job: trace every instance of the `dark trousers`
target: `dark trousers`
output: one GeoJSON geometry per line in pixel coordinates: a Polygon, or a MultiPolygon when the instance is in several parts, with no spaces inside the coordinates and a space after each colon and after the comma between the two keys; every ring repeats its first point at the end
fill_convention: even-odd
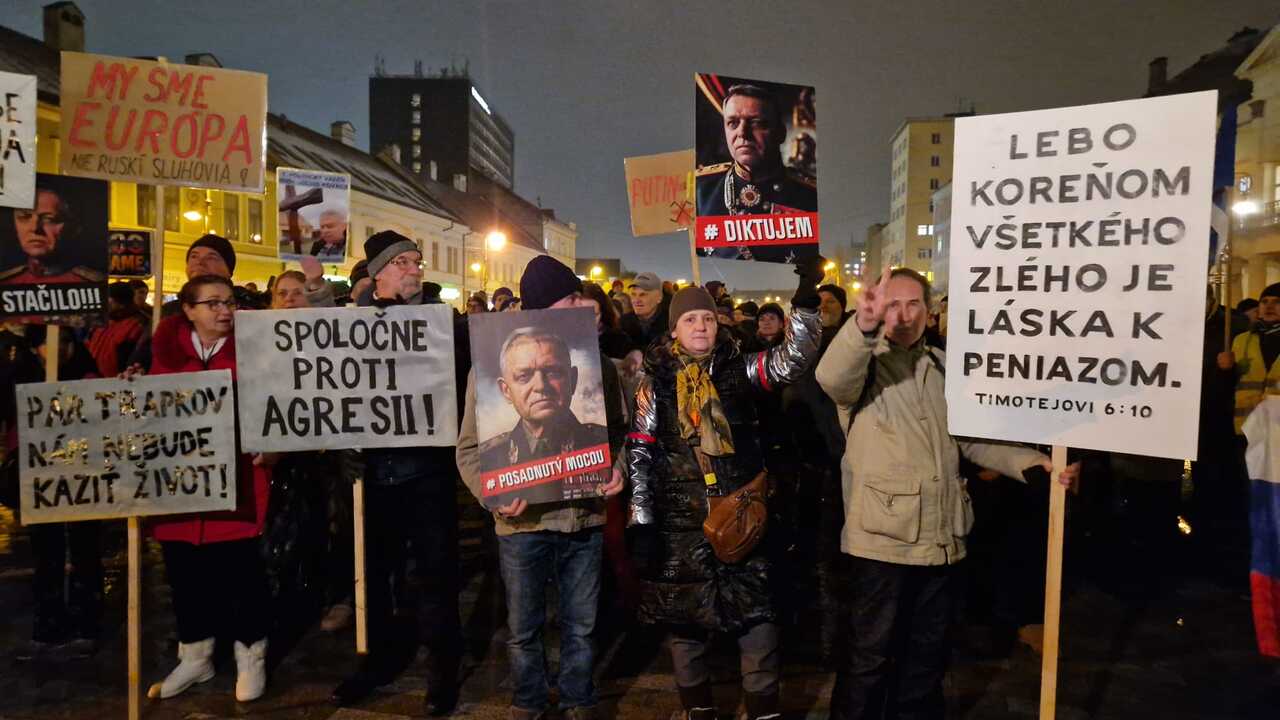
{"type": "Polygon", "coordinates": [[[396,628],[396,607],[417,609],[417,639],[427,646],[436,665],[442,661],[456,665],[462,646],[458,603],[459,585],[458,554],[458,516],[456,482],[446,477],[418,477],[397,485],[365,484],[365,502],[367,607],[370,653],[374,662],[395,661],[417,641],[396,628]],[[415,562],[408,589],[399,587],[400,581],[406,577],[406,565],[411,557],[415,562]]]}
{"type": "Polygon", "coordinates": [[[101,556],[101,521],[84,521],[71,523],[33,524],[29,529],[34,559],[33,588],[36,605],[36,612],[33,639],[43,642],[58,642],[70,634],[83,638],[95,638],[100,631],[103,591],[103,570],[101,556]],[[68,548],[70,552],[71,573],[66,572],[68,548]]]}
{"type": "Polygon", "coordinates": [[[849,720],[892,718],[902,720],[944,717],[943,681],[949,654],[955,613],[960,595],[960,570],[958,566],[909,566],[854,557],[848,562],[851,596],[849,606],[851,636],[848,661],[843,671],[838,674],[832,700],[832,719],[849,720]]]}
{"type": "Polygon", "coordinates": [[[270,627],[270,596],[259,538],[197,545],[176,541],[161,542],[176,617],[179,641],[185,644],[197,642],[223,633],[248,646],[266,637],[270,627]]]}

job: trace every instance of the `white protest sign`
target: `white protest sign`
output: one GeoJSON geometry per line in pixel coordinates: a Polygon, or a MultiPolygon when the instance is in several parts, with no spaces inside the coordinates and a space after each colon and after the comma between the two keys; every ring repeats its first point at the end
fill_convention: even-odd
{"type": "Polygon", "coordinates": [[[0,72],[0,181],[0,206],[30,209],[34,207],[34,192],[36,169],[36,128],[37,80],[35,76],[0,72]]]}
{"type": "Polygon", "coordinates": [[[25,384],[17,386],[21,515],[24,524],[138,516],[162,515],[234,509],[236,502],[235,396],[229,370],[140,377],[132,381],[109,379],[25,384]]]}
{"type": "Polygon", "coordinates": [[[238,312],[235,319],[240,400],[241,443],[249,451],[292,451],[326,449],[422,446],[448,446],[456,444],[458,422],[452,309],[444,304],[387,307],[383,308],[335,308],[238,312]]]}
{"type": "Polygon", "coordinates": [[[1217,93],[1206,92],[1078,107],[956,119],[946,391],[950,433],[962,435],[1176,458],[1196,457],[1217,93]]]}

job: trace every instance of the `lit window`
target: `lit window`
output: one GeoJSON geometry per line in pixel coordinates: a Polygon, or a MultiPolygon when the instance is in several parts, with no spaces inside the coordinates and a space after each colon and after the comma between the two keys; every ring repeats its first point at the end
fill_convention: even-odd
{"type": "Polygon", "coordinates": [[[240,240],[240,199],[238,195],[227,192],[221,193],[223,202],[223,213],[224,235],[228,240],[236,241],[240,240]]]}
{"type": "Polygon", "coordinates": [[[917,259],[922,260],[927,260],[931,259],[932,255],[932,248],[922,248],[917,251],[917,259]]]}
{"type": "Polygon", "coordinates": [[[917,236],[926,236],[931,234],[930,230],[930,226],[921,224],[917,226],[917,236]]]}
{"type": "Polygon", "coordinates": [[[416,108],[421,107],[421,95],[418,93],[412,93],[410,101],[411,107],[416,108]]]}
{"type": "Polygon", "coordinates": [[[412,124],[417,125],[421,125],[421,113],[418,109],[411,112],[411,120],[412,124]]]}
{"type": "Polygon", "coordinates": [[[263,221],[262,217],[263,203],[261,199],[251,197],[247,199],[247,212],[248,232],[249,240],[256,244],[262,244],[263,240],[263,221]]]}
{"type": "Polygon", "coordinates": [[[414,161],[412,164],[412,171],[416,174],[420,174],[422,171],[422,165],[420,161],[414,161]]]}
{"type": "Polygon", "coordinates": [[[421,146],[415,143],[412,147],[412,158],[421,158],[421,146]]]}
{"type": "Polygon", "coordinates": [[[411,136],[412,140],[416,142],[421,140],[421,128],[413,127],[411,132],[411,136]]]}

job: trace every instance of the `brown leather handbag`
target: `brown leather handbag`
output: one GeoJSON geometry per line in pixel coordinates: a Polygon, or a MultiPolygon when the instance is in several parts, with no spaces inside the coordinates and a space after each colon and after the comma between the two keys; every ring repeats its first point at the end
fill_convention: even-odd
{"type": "MultiPolygon", "coordinates": [[[[766,499],[768,490],[766,472],[761,471],[753,480],[726,496],[708,496],[709,512],[703,524],[703,531],[717,558],[726,564],[736,564],[745,558],[756,546],[764,535],[767,528],[768,512],[766,499]]],[[[699,463],[705,474],[710,472],[710,463],[700,451],[696,451],[699,463]]]]}

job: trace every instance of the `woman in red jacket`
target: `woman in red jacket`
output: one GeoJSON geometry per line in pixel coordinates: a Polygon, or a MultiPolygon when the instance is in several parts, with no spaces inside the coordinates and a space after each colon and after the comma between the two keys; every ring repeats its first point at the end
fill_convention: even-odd
{"type": "MultiPolygon", "coordinates": [[[[264,527],[271,471],[264,457],[241,454],[237,469],[237,502],[235,510],[169,516],[151,524],[153,535],[162,545],[179,633],[179,665],[161,682],[150,688],[150,697],[170,698],[214,676],[213,655],[216,634],[224,629],[235,638],[234,654],[237,666],[236,699],[243,702],[259,698],[265,689],[265,656],[269,623],[269,591],[258,539],[264,527]]],[[[183,313],[165,319],[153,334],[151,374],[178,373],[230,369],[234,376],[236,365],[233,313],[237,306],[229,279],[207,275],[190,279],[179,292],[183,313]]]]}

